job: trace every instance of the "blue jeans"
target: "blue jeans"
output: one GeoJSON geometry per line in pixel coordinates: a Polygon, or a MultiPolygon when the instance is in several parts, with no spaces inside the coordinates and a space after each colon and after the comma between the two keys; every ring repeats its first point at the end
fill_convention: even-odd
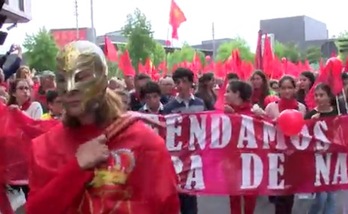
{"type": "Polygon", "coordinates": [[[181,208],[181,214],[196,214],[198,213],[197,202],[197,197],[193,195],[183,194],[184,193],[179,193],[180,204],[181,208]]]}
{"type": "Polygon", "coordinates": [[[308,214],[319,214],[322,210],[322,214],[335,214],[336,212],[336,192],[319,192],[321,193],[316,193],[316,195],[313,203],[311,206],[308,214]]]}

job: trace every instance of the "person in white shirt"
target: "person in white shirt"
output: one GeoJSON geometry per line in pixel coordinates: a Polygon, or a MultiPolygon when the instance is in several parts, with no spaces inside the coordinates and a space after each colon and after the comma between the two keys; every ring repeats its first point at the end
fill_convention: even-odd
{"type": "Polygon", "coordinates": [[[25,79],[17,79],[17,80],[11,83],[10,85],[9,92],[10,96],[8,104],[11,108],[17,108],[24,112],[26,115],[33,119],[37,120],[41,118],[43,113],[42,105],[38,102],[36,102],[31,100],[31,90],[30,83],[25,79]]]}

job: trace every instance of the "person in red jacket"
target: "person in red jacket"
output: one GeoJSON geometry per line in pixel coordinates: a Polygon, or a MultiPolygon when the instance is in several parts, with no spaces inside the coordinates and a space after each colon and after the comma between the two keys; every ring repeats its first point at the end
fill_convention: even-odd
{"type": "Polygon", "coordinates": [[[30,189],[29,196],[26,206],[26,214],[77,214],[113,213],[128,214],[134,213],[149,214],[179,214],[179,200],[177,194],[177,179],[171,159],[162,138],[135,117],[122,115],[122,103],[119,98],[107,88],[107,67],[105,58],[101,49],[94,44],[87,41],[75,41],[64,47],[57,56],[57,87],[64,105],[65,113],[62,119],[63,123],[55,127],[48,132],[33,140],[32,145],[29,184],[30,189]]]}
{"type": "MultiPolygon", "coordinates": [[[[227,86],[225,96],[225,113],[233,113],[242,114],[246,115],[253,116],[251,99],[252,93],[252,87],[248,83],[238,80],[231,80],[227,86]]],[[[230,205],[231,213],[236,214],[241,214],[239,213],[248,214],[253,214],[256,204],[257,196],[249,195],[242,196],[230,196],[230,205]]]]}

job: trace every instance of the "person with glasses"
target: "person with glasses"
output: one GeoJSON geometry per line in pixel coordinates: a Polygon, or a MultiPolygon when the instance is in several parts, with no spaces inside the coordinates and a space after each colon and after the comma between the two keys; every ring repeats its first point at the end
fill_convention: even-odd
{"type": "Polygon", "coordinates": [[[18,79],[16,80],[10,84],[9,92],[10,96],[8,104],[11,108],[17,108],[24,112],[27,115],[33,119],[39,120],[42,117],[43,111],[42,107],[40,103],[32,100],[30,83],[25,79],[18,79]]]}

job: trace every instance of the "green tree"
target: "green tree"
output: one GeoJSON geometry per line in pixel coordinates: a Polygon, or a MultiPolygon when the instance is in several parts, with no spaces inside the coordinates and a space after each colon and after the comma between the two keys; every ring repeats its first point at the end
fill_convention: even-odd
{"type": "Polygon", "coordinates": [[[229,42],[224,43],[220,45],[217,51],[216,58],[217,61],[223,61],[227,60],[230,56],[233,50],[238,49],[239,49],[240,55],[243,60],[249,61],[253,61],[254,59],[254,55],[251,51],[249,46],[245,40],[241,38],[238,37],[229,42]]]}
{"type": "Polygon", "coordinates": [[[304,57],[305,58],[310,62],[308,63],[318,63],[320,60],[322,56],[321,49],[322,48],[315,46],[311,46],[313,47],[308,47],[305,52],[304,57]]]}
{"type": "Polygon", "coordinates": [[[154,65],[157,66],[163,61],[166,59],[166,53],[164,48],[160,43],[156,42],[154,50],[152,54],[152,57],[151,58],[154,65]]]}
{"type": "Polygon", "coordinates": [[[167,55],[167,64],[169,69],[172,69],[174,65],[183,62],[192,62],[194,57],[195,53],[197,53],[199,57],[202,64],[204,65],[205,63],[205,55],[203,52],[199,51],[196,50],[187,44],[184,44],[182,48],[180,49],[175,50],[174,52],[167,55]]]}
{"type": "Polygon", "coordinates": [[[153,38],[153,34],[151,26],[151,23],[147,20],[145,15],[138,9],[136,9],[133,14],[129,14],[125,25],[122,29],[122,34],[126,37],[128,41],[127,46],[134,68],[138,69],[137,68],[138,63],[140,62],[144,63],[146,59],[152,55],[156,48],[156,43],[153,38]]]}
{"type": "Polygon", "coordinates": [[[26,35],[23,45],[26,50],[25,56],[28,64],[31,68],[35,68],[40,74],[41,71],[48,70],[55,71],[56,67],[56,57],[58,49],[54,40],[52,36],[48,30],[42,27],[36,34],[26,35]]]}
{"type": "Polygon", "coordinates": [[[113,62],[108,61],[107,63],[108,65],[108,76],[109,78],[114,77],[122,77],[122,72],[120,72],[120,71],[117,64],[113,62]]]}
{"type": "Polygon", "coordinates": [[[336,45],[339,51],[339,58],[344,61],[347,59],[348,55],[348,31],[343,31],[345,32],[340,33],[338,38],[336,42],[336,45]]]}
{"type": "Polygon", "coordinates": [[[301,53],[299,49],[296,44],[292,43],[284,44],[276,41],[274,47],[274,51],[275,55],[279,58],[283,58],[284,57],[291,61],[291,62],[295,62],[295,63],[301,60],[301,53]]]}

